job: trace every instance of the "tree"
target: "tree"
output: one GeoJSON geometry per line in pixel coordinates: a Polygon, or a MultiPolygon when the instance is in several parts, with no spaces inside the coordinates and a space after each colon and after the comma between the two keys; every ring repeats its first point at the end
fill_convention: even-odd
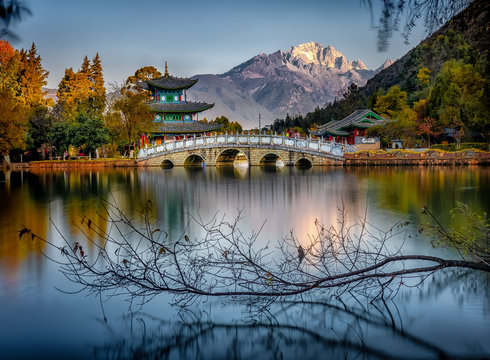
{"type": "Polygon", "coordinates": [[[135,71],[134,75],[128,77],[125,84],[126,86],[126,90],[138,91],[139,92],[143,91],[137,84],[142,81],[150,80],[152,79],[161,77],[163,75],[155,67],[151,66],[147,66],[139,69],[135,71]]]}
{"type": "MultiPolygon", "coordinates": [[[[338,225],[327,228],[315,221],[317,231],[308,244],[300,243],[293,234],[279,242],[276,254],[272,255],[269,244],[261,248],[256,247],[258,232],[246,237],[239,226],[241,219],[240,214],[232,223],[215,216],[209,220],[195,219],[204,231],[204,236],[197,238],[184,234],[178,238],[170,238],[168,234],[151,221],[152,203],[148,201],[141,214],[142,227],[136,224],[114,205],[103,202],[107,213],[103,216],[110,224],[101,229],[93,219],[83,218],[81,226],[93,230],[106,241],[102,243],[87,236],[88,247],[95,249],[90,256],[85,253],[86,244],[71,241],[62,235],[65,244],[60,245],[39,237],[28,228],[21,229],[18,237],[29,234],[61,252],[64,258],[61,264],[61,273],[90,293],[101,296],[103,292],[126,296],[131,300],[138,300],[142,304],[161,292],[173,293],[175,304],[184,307],[204,298],[213,297],[226,297],[240,299],[265,306],[278,299],[300,299],[303,294],[330,292],[337,295],[347,292],[373,299],[386,296],[389,291],[395,295],[402,286],[410,287],[423,281],[431,274],[445,268],[459,268],[490,272],[490,250],[486,247],[478,247],[475,253],[461,254],[461,260],[450,260],[428,255],[408,255],[402,253],[403,238],[407,235],[409,222],[401,222],[384,231],[370,224],[364,219],[354,226],[346,226],[345,211],[339,210],[338,225]]],[[[424,206],[424,213],[429,214],[424,206]]]]}
{"type": "Polygon", "coordinates": [[[12,48],[8,42],[1,41],[0,44],[0,88],[7,88],[17,100],[28,108],[40,106],[49,106],[53,104],[51,99],[45,99],[43,88],[47,83],[47,77],[49,72],[44,69],[41,62],[41,57],[37,53],[37,49],[34,42],[29,51],[22,49],[19,51],[12,48]]]}
{"type": "Polygon", "coordinates": [[[426,109],[426,115],[437,120],[438,125],[442,128],[450,128],[457,129],[463,127],[478,131],[485,135],[489,132],[488,118],[490,114],[487,104],[487,96],[484,92],[489,83],[483,78],[475,67],[470,64],[466,64],[462,61],[450,60],[445,63],[436,78],[434,85],[429,94],[426,109]]]}
{"type": "Polygon", "coordinates": [[[25,134],[27,130],[27,118],[26,114],[27,110],[24,105],[16,101],[9,91],[0,88],[0,155],[2,155],[7,163],[10,163],[9,154],[11,150],[17,148],[22,149],[25,145],[25,134]]]}
{"type": "Polygon", "coordinates": [[[28,123],[28,130],[26,138],[27,148],[31,150],[36,150],[45,146],[50,142],[50,134],[51,128],[54,122],[53,116],[47,107],[35,107],[31,112],[28,123]]]}
{"type": "Polygon", "coordinates": [[[42,67],[40,54],[38,56],[36,45],[33,43],[29,51],[21,50],[20,53],[20,58],[19,67],[17,75],[17,81],[19,85],[19,89],[16,97],[27,106],[31,107],[53,105],[52,100],[43,98],[45,93],[42,88],[47,84],[47,78],[50,73],[42,67]]]}
{"type": "Polygon", "coordinates": [[[418,72],[417,75],[417,77],[419,81],[420,86],[422,89],[428,86],[429,85],[430,77],[430,71],[429,69],[425,67],[421,67],[418,72]]]}
{"type": "Polygon", "coordinates": [[[17,75],[20,64],[20,54],[16,51],[13,48],[8,41],[0,40],[0,89],[6,89],[14,96],[18,93],[19,89],[19,84],[17,80],[17,75]]]}
{"type": "Polygon", "coordinates": [[[72,141],[72,145],[79,147],[83,146],[90,156],[95,151],[98,159],[97,148],[110,142],[108,129],[105,127],[101,118],[97,116],[81,113],[76,116],[75,123],[74,134],[72,141]]]}
{"type": "Polygon", "coordinates": [[[385,95],[381,95],[377,96],[377,99],[373,110],[382,116],[386,116],[391,118],[395,120],[400,112],[409,108],[406,103],[407,97],[407,93],[403,91],[396,85],[391,87],[385,95]]]}
{"type": "Polygon", "coordinates": [[[224,116],[220,116],[222,117],[216,117],[216,119],[212,122],[222,125],[222,126],[219,131],[222,132],[242,132],[243,130],[242,125],[237,122],[234,121],[230,122],[228,118],[224,116]]]}
{"type": "Polygon", "coordinates": [[[22,2],[18,0],[0,0],[0,39],[5,38],[9,38],[13,40],[18,40],[18,36],[10,30],[11,25],[19,22],[26,16],[31,14],[30,9],[22,2]]]}
{"type": "Polygon", "coordinates": [[[60,83],[57,91],[58,105],[63,115],[72,120],[76,117],[78,113],[84,113],[94,115],[101,115],[105,108],[106,96],[100,58],[98,54],[93,59],[91,64],[87,56],[84,57],[80,70],[74,72],[72,68],[65,69],[65,74],[60,83]]]}
{"type": "Polygon", "coordinates": [[[125,91],[114,103],[112,107],[112,116],[115,121],[114,124],[121,127],[125,135],[128,144],[131,145],[138,139],[141,133],[150,131],[154,127],[152,111],[146,103],[147,97],[145,93],[137,93],[130,91],[125,91]]]}
{"type": "Polygon", "coordinates": [[[453,16],[463,10],[470,4],[471,0],[424,0],[420,1],[414,0],[380,0],[380,9],[375,8],[375,1],[371,0],[362,0],[362,3],[371,11],[371,19],[376,11],[380,12],[378,24],[374,26],[378,31],[378,51],[386,51],[393,33],[401,30],[400,25],[401,19],[404,15],[406,19],[402,31],[402,35],[408,45],[408,39],[412,30],[416,25],[417,19],[424,18],[424,26],[429,34],[441,26],[453,16]]]}
{"type": "Polygon", "coordinates": [[[54,123],[50,130],[49,137],[49,142],[56,147],[58,151],[64,152],[68,150],[75,135],[75,127],[73,123],[69,121],[59,122],[54,123]]]}
{"type": "Polygon", "coordinates": [[[102,114],[105,107],[106,101],[106,90],[104,84],[103,72],[100,58],[98,53],[96,53],[96,56],[92,59],[92,63],[90,69],[91,73],[92,89],[93,95],[92,93],[91,102],[92,108],[94,109],[94,113],[98,114],[102,114]]]}

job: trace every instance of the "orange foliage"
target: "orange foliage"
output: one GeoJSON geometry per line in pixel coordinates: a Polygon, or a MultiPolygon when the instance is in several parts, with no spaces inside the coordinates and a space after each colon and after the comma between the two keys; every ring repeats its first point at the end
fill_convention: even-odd
{"type": "Polygon", "coordinates": [[[0,65],[2,65],[6,63],[11,59],[15,52],[13,48],[8,41],[2,40],[0,40],[0,65]]]}

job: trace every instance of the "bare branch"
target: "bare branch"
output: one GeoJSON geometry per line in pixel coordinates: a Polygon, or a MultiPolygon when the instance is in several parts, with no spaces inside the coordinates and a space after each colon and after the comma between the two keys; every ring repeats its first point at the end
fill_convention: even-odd
{"type": "MultiPolygon", "coordinates": [[[[122,295],[142,305],[164,291],[174,295],[174,304],[183,307],[210,297],[225,297],[235,300],[266,306],[279,298],[300,299],[302,295],[331,291],[337,295],[347,292],[368,297],[372,299],[395,296],[401,286],[417,286],[433,273],[446,268],[462,268],[490,272],[490,265],[486,262],[465,259],[454,260],[425,255],[404,255],[401,246],[392,246],[397,243],[403,243],[409,222],[396,224],[385,232],[374,226],[363,217],[357,225],[347,226],[346,210],[340,209],[337,227],[327,228],[317,222],[317,233],[309,238],[309,244],[300,243],[292,234],[280,241],[276,250],[269,249],[269,244],[258,246],[259,232],[246,235],[240,230],[241,212],[231,223],[216,214],[211,220],[193,219],[202,230],[203,236],[193,238],[186,233],[175,239],[154,225],[151,217],[152,203],[148,202],[143,210],[141,223],[127,218],[117,206],[103,201],[106,214],[102,214],[109,225],[107,231],[97,226],[95,221],[82,221],[80,231],[89,225],[98,237],[104,239],[102,245],[94,241],[85,230],[86,242],[96,249],[96,255],[91,257],[84,253],[85,244],[73,243],[53,224],[63,240],[62,246],[36,236],[31,235],[61,252],[61,259],[50,258],[59,264],[61,272],[71,281],[80,285],[80,290],[99,296],[103,295],[111,296],[122,295]]],[[[20,237],[32,233],[25,227],[19,233],[20,237]]]]}

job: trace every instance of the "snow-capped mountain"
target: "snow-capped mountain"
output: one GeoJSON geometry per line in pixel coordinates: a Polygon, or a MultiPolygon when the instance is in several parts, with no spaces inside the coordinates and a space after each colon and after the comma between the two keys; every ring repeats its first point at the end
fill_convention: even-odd
{"type": "MultiPolygon", "coordinates": [[[[317,107],[323,107],[328,103],[341,98],[351,83],[363,86],[377,71],[367,69],[360,59],[350,61],[342,53],[331,46],[324,47],[320,44],[312,42],[292,47],[286,52],[279,50],[271,54],[262,53],[220,75],[197,75],[199,82],[188,94],[192,100],[197,99],[215,102],[215,107],[202,115],[210,119],[223,114],[234,121],[239,121],[246,128],[257,126],[258,112],[262,115],[262,124],[268,124],[276,119],[285,117],[287,113],[292,114],[305,114],[313,110],[317,107]]],[[[385,62],[381,68],[389,63],[385,62]]]]}
{"type": "Polygon", "coordinates": [[[376,69],[376,73],[377,73],[387,68],[393,64],[395,62],[391,59],[387,59],[380,67],[376,69]]]}

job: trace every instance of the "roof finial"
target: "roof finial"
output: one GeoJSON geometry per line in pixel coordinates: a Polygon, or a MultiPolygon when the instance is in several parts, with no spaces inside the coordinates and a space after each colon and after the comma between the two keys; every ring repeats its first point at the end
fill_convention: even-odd
{"type": "Polygon", "coordinates": [[[165,75],[164,73],[165,78],[168,78],[169,76],[167,65],[167,61],[165,61],[165,75]]]}

